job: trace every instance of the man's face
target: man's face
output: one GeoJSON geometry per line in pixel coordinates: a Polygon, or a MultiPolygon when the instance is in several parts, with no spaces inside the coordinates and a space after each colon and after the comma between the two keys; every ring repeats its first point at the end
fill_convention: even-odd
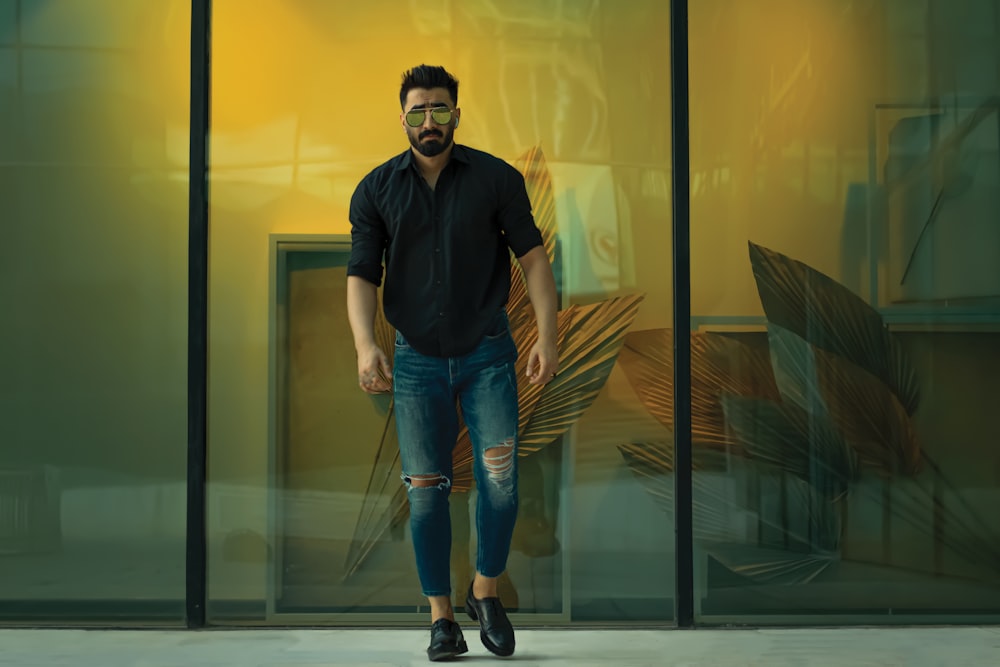
{"type": "Polygon", "coordinates": [[[447,89],[443,88],[424,89],[416,87],[408,92],[405,106],[400,118],[412,146],[423,155],[431,157],[441,154],[452,145],[454,132],[460,112],[455,106],[447,89]],[[414,127],[410,124],[419,119],[420,124],[414,127]],[[445,122],[439,124],[438,120],[444,120],[449,116],[445,122]]]}

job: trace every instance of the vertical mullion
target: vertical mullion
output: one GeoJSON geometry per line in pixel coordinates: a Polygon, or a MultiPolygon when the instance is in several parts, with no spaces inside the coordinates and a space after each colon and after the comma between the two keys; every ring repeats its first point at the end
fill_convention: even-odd
{"type": "Polygon", "coordinates": [[[189,201],[188,392],[186,574],[186,617],[189,628],[204,627],[206,623],[207,575],[207,546],[206,523],[207,417],[208,270],[208,146],[210,77],[210,26],[211,0],[191,0],[189,201]]]}
{"type": "Polygon", "coordinates": [[[675,619],[679,627],[685,628],[694,626],[693,513],[692,484],[691,363],[690,331],[691,327],[690,196],[690,168],[688,58],[688,0],[671,0],[670,26],[672,138],[672,188],[673,210],[672,233],[673,250],[674,356],[674,481],[676,569],[675,592],[675,619]]]}
{"type": "MultiPolygon", "coordinates": [[[[22,35],[22,19],[23,13],[22,0],[16,0],[14,7],[14,20],[15,34],[14,39],[16,58],[16,89],[17,99],[24,100],[24,59],[23,55],[24,45],[22,35]]],[[[19,106],[22,121],[24,116],[24,105],[22,102],[19,106]]]]}

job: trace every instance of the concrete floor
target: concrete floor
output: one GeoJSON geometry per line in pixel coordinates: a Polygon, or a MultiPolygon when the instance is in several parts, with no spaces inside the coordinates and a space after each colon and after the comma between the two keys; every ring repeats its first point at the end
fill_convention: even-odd
{"type": "MultiPolygon", "coordinates": [[[[1000,664],[1000,627],[963,627],[959,628],[798,629],[661,631],[571,630],[535,630],[518,632],[518,651],[509,661],[526,666],[566,667],[582,665],[672,667],[994,667],[1000,664]]],[[[430,664],[425,657],[428,632],[411,630],[242,630],[231,631],[25,630],[0,630],[0,664],[4,667],[326,667],[330,666],[389,667],[430,664]]],[[[496,664],[496,659],[481,646],[475,626],[465,626],[471,652],[452,664],[467,665],[496,664]]]]}

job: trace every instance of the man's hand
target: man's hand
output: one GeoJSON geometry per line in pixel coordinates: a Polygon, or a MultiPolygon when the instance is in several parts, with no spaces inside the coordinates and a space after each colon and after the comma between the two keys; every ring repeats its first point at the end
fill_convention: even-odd
{"type": "Polygon", "coordinates": [[[557,297],[553,273],[544,246],[538,245],[517,259],[524,273],[528,295],[534,309],[538,331],[538,340],[531,349],[527,367],[527,376],[531,384],[540,385],[551,381],[555,376],[558,369],[558,352],[556,342],[557,316],[557,297]]]}
{"type": "Polygon", "coordinates": [[[531,384],[540,385],[548,383],[555,377],[558,369],[558,351],[554,342],[539,339],[530,350],[527,367],[527,377],[531,384]]]}
{"type": "Polygon", "coordinates": [[[377,345],[372,344],[358,350],[358,375],[360,388],[367,393],[372,394],[387,393],[391,388],[392,371],[386,355],[377,345]]]}
{"type": "Polygon", "coordinates": [[[354,339],[358,358],[358,379],[360,388],[371,395],[390,391],[392,372],[387,357],[375,342],[373,330],[377,301],[377,289],[375,285],[357,276],[347,276],[347,302],[348,316],[354,339]]]}

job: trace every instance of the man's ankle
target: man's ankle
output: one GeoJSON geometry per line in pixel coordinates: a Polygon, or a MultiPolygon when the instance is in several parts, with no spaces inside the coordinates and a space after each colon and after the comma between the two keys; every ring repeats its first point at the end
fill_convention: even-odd
{"type": "Polygon", "coordinates": [[[498,597],[497,590],[497,579],[485,577],[477,573],[473,582],[472,587],[473,596],[477,599],[493,598],[498,597]]]}
{"type": "Polygon", "coordinates": [[[437,621],[443,618],[454,622],[455,619],[453,607],[449,596],[436,596],[427,598],[431,609],[432,624],[437,621]]]}

